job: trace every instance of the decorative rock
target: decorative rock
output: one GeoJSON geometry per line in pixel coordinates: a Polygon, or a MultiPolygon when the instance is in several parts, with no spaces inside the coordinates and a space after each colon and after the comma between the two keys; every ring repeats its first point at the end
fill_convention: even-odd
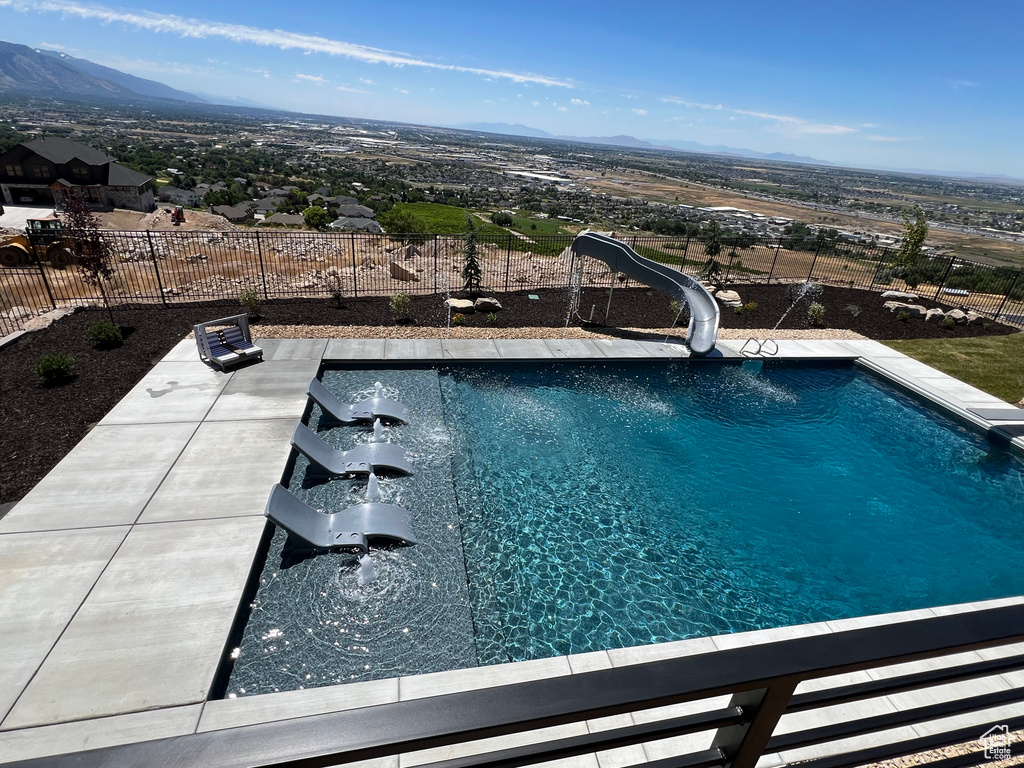
{"type": "Polygon", "coordinates": [[[14,320],[19,320],[34,317],[35,314],[33,310],[23,306],[13,306],[6,314],[7,318],[14,320]]]}
{"type": "Polygon", "coordinates": [[[490,297],[482,297],[475,300],[475,310],[479,312],[494,312],[502,310],[502,306],[497,299],[490,297]]]}
{"type": "Polygon", "coordinates": [[[957,325],[968,323],[968,317],[966,313],[959,309],[955,309],[946,313],[946,317],[952,318],[957,325]]]}
{"type": "Polygon", "coordinates": [[[337,277],[339,274],[339,269],[335,266],[330,266],[326,271],[326,276],[331,277],[337,277]]]}
{"type": "Polygon", "coordinates": [[[908,301],[914,301],[920,298],[917,294],[910,292],[905,292],[894,290],[887,290],[881,294],[881,298],[886,299],[895,299],[908,301]]]}
{"type": "Polygon", "coordinates": [[[925,322],[941,322],[945,316],[945,312],[939,308],[928,309],[925,315],[925,322]]]}
{"type": "Polygon", "coordinates": [[[392,278],[401,281],[419,281],[420,277],[415,272],[410,270],[397,262],[391,260],[390,265],[390,273],[392,278]]]}
{"type": "Polygon", "coordinates": [[[473,301],[462,299],[451,298],[446,300],[445,304],[450,311],[465,314],[473,313],[475,310],[475,305],[473,301]]]}
{"type": "Polygon", "coordinates": [[[734,308],[738,308],[743,306],[743,303],[738,293],[730,290],[720,290],[715,294],[715,298],[724,306],[734,308]]]}
{"type": "Polygon", "coordinates": [[[884,307],[894,314],[898,314],[905,311],[911,318],[924,318],[928,312],[925,306],[894,301],[888,301],[884,303],[884,307]]]}
{"type": "Polygon", "coordinates": [[[973,324],[979,322],[985,319],[984,316],[974,311],[968,311],[966,316],[967,324],[973,324]]]}

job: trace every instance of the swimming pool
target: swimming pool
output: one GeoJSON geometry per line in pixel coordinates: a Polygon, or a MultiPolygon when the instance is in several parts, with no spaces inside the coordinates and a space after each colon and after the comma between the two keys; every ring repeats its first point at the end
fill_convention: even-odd
{"type": "MultiPolygon", "coordinates": [[[[736,364],[660,362],[624,364],[466,366],[429,370],[326,370],[323,381],[348,402],[370,393],[375,379],[411,407],[411,424],[389,428],[389,437],[413,452],[417,475],[381,481],[385,500],[409,508],[420,543],[412,547],[373,552],[380,579],[359,588],[352,557],[333,554],[304,557],[288,551],[283,532],[275,532],[227,692],[240,695],[496,663],[1020,594],[1024,474],[1020,461],[850,365],[767,365],[757,374],[736,364]]],[[[296,494],[319,507],[337,509],[359,500],[363,482],[307,483],[301,457],[289,485],[296,494]]],[[[366,429],[338,428],[320,434],[342,449],[366,438],[366,429]]]]}

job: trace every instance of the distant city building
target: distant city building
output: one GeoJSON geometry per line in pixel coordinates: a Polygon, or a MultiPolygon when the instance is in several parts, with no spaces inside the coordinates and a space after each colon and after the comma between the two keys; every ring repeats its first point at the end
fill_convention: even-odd
{"type": "Polygon", "coordinates": [[[141,211],[151,211],[155,204],[153,178],[120,165],[104,152],[63,138],[45,138],[19,144],[0,155],[0,194],[5,204],[23,203],[54,206],[61,209],[69,195],[81,196],[93,209],[108,210],[118,207],[141,211]]]}

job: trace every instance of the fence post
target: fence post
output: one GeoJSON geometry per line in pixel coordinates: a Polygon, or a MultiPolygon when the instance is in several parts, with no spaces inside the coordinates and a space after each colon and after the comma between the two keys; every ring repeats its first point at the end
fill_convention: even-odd
{"type": "Polygon", "coordinates": [[[269,300],[264,262],[259,231],[258,228],[255,233],[261,277],[265,300],[269,300]]]}
{"type": "Polygon", "coordinates": [[[43,265],[42,260],[35,256],[35,245],[30,241],[33,251],[33,255],[36,259],[37,264],[39,268],[42,281],[50,302],[51,308],[55,309],[57,308],[51,288],[45,274],[45,271],[43,265]]]}
{"type": "Polygon", "coordinates": [[[956,257],[951,257],[946,269],[937,288],[933,297],[933,300],[937,300],[953,268],[956,261],[956,257]]]}
{"type": "Polygon", "coordinates": [[[147,230],[146,232],[151,258],[154,268],[154,272],[162,304],[166,309],[168,306],[166,296],[164,292],[157,265],[157,260],[150,230],[147,230]]]}
{"type": "Polygon", "coordinates": [[[742,724],[719,729],[712,741],[712,748],[719,748],[725,756],[725,768],[753,768],[762,755],[786,708],[796,687],[796,681],[783,680],[766,689],[747,691],[733,695],[728,706],[742,706],[745,715],[752,712],[753,717],[742,724]]]}
{"type": "Polygon", "coordinates": [[[435,233],[433,240],[433,291],[435,295],[438,293],[438,265],[437,242],[437,236],[435,233]]]}
{"type": "Polygon", "coordinates": [[[807,281],[810,281],[813,274],[816,263],[821,249],[822,242],[819,238],[809,273],[808,274],[807,281]]]}
{"type": "Polygon", "coordinates": [[[998,320],[1009,298],[1017,284],[1018,281],[1021,276],[1021,272],[1019,269],[1014,277],[1014,278],[1009,287],[1006,291],[1003,299],[994,317],[995,320],[998,320]]]}
{"type": "Polygon", "coordinates": [[[873,275],[871,283],[868,289],[873,289],[875,285],[880,269],[881,264],[882,264],[885,257],[888,252],[888,248],[883,248],[879,254],[878,261],[878,265],[873,275]]]}
{"type": "Polygon", "coordinates": [[[735,238],[734,242],[730,251],[729,256],[729,262],[727,266],[726,274],[724,280],[725,283],[728,283],[735,256],[735,238]]]}
{"type": "Polygon", "coordinates": [[[350,231],[349,237],[352,251],[353,279],[353,296],[358,298],[358,268],[356,256],[356,248],[355,233],[350,231]]]}
{"type": "Polygon", "coordinates": [[[506,258],[506,264],[505,285],[504,290],[507,294],[509,290],[510,276],[510,266],[512,246],[512,240],[513,236],[510,232],[508,236],[506,258]]]}
{"type": "Polygon", "coordinates": [[[778,258],[780,249],[781,249],[782,240],[780,238],[777,242],[776,249],[770,269],[766,280],[766,284],[770,284],[778,258]]]}

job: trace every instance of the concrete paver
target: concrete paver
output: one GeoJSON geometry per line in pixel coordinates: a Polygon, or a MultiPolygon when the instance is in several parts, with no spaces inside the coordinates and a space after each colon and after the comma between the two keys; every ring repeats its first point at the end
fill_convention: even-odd
{"type": "MultiPolygon", "coordinates": [[[[0,657],[0,730],[7,714],[88,594],[130,529],[126,526],[67,531],[56,537],[46,533],[0,534],[0,648],[4,649],[0,657]]],[[[0,746],[6,742],[6,737],[0,737],[0,746]]]]}
{"type": "Polygon", "coordinates": [[[130,524],[134,523],[198,427],[196,423],[97,426],[38,484],[0,522],[0,533],[39,530],[50,530],[130,524]]]}
{"type": "Polygon", "coordinates": [[[134,527],[82,606],[4,722],[4,728],[21,728],[202,702],[206,698],[265,524],[262,517],[164,523],[134,527]]]}
{"type": "Polygon", "coordinates": [[[205,417],[233,374],[216,371],[198,360],[191,362],[160,362],[100,421],[101,425],[193,421],[200,421],[205,417]]]}
{"type": "Polygon", "coordinates": [[[204,422],[198,429],[146,507],[139,521],[143,523],[262,514],[272,485],[280,481],[291,451],[290,438],[297,422],[289,418],[257,421],[204,422]]]}
{"type": "Polygon", "coordinates": [[[269,360],[235,370],[229,382],[205,418],[209,421],[266,419],[290,418],[300,420],[307,403],[306,387],[319,370],[319,360],[269,360]]]}

